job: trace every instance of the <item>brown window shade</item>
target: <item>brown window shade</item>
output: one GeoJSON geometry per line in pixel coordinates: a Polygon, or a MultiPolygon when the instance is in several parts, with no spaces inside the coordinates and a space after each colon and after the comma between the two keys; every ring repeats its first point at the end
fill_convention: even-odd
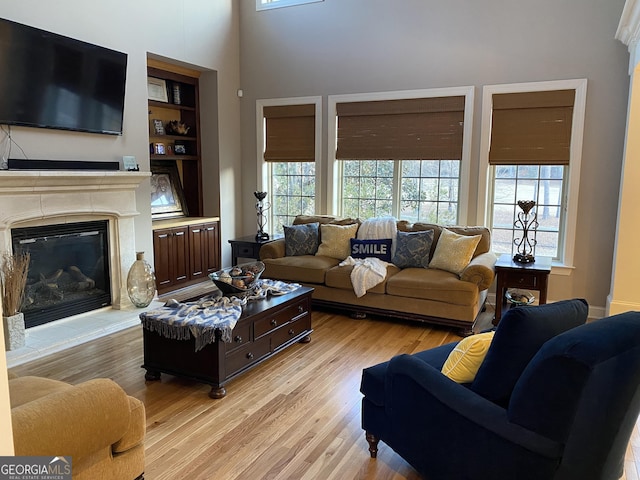
{"type": "Polygon", "coordinates": [[[570,147],[575,90],[564,90],[501,94],[492,95],[493,105],[491,141],[489,156],[489,163],[495,165],[532,164],[551,165],[568,165],[570,158],[570,147]]]}
{"type": "Polygon", "coordinates": [[[410,160],[453,160],[462,158],[463,131],[465,96],[340,103],[336,105],[338,120],[337,145],[336,158],[342,160],[356,159],[360,160],[373,159],[410,160]]]}
{"type": "Polygon", "coordinates": [[[266,125],[266,146],[264,156],[264,161],[279,162],[292,162],[315,161],[315,104],[305,105],[269,106],[263,109],[266,125]]]}

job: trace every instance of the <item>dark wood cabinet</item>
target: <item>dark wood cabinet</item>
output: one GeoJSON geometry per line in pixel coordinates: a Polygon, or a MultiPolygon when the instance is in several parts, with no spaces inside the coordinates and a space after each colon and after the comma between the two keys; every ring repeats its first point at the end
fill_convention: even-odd
{"type": "Polygon", "coordinates": [[[225,384],[237,376],[297,342],[309,342],[312,331],[311,314],[311,300],[312,288],[302,287],[292,293],[249,302],[243,308],[243,312],[232,332],[232,341],[228,343],[223,342],[218,334],[215,342],[207,345],[199,351],[195,351],[195,339],[177,340],[160,335],[156,332],[143,329],[145,376],[147,380],[158,380],[163,373],[180,376],[209,384],[212,388],[209,394],[211,398],[223,398],[226,394],[225,384]]]}
{"type": "Polygon", "coordinates": [[[163,220],[154,222],[153,238],[155,275],[158,293],[162,294],[207,279],[208,274],[219,269],[220,257],[219,222],[217,218],[186,218],[184,219],[163,220]]]}

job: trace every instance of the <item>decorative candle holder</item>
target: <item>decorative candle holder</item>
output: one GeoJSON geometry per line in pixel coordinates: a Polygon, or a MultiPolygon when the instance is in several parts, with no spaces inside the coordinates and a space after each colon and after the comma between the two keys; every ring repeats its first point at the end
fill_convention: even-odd
{"type": "Polygon", "coordinates": [[[529,232],[537,229],[539,225],[537,221],[537,212],[530,212],[537,202],[530,200],[526,201],[520,200],[517,205],[523,210],[517,214],[517,219],[514,223],[514,228],[520,228],[523,230],[522,237],[514,239],[513,243],[516,245],[517,251],[513,258],[514,261],[520,263],[531,263],[535,262],[535,258],[533,254],[533,250],[538,240],[529,237],[529,232]]]}
{"type": "Polygon", "coordinates": [[[260,241],[264,241],[269,239],[269,234],[264,231],[264,227],[266,226],[267,220],[266,216],[264,214],[272,205],[268,202],[263,202],[267,195],[267,192],[263,192],[255,191],[254,195],[257,200],[256,204],[257,218],[257,222],[258,230],[256,236],[256,240],[260,241]]]}

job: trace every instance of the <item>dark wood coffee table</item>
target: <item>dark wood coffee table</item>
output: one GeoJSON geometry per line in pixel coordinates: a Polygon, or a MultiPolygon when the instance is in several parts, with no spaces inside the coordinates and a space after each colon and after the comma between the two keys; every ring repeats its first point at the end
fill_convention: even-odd
{"type": "Polygon", "coordinates": [[[209,396],[215,399],[223,398],[226,394],[225,384],[279,352],[297,342],[308,343],[312,332],[311,321],[311,300],[312,288],[302,287],[293,292],[279,296],[271,296],[266,299],[248,302],[243,308],[243,312],[233,331],[233,341],[227,344],[220,339],[220,333],[216,333],[216,341],[195,352],[195,339],[179,340],[167,338],[157,333],[143,329],[144,361],[142,368],[146,369],[145,380],[159,380],[162,372],[206,383],[212,386],[209,396]]]}

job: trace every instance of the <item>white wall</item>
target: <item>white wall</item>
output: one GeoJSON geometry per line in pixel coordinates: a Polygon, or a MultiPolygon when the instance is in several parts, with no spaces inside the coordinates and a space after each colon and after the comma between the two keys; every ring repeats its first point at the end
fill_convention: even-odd
{"type": "MultiPolygon", "coordinates": [[[[472,147],[469,223],[483,222],[474,217],[478,169],[480,116],[483,85],[581,78],[589,80],[574,270],[569,276],[551,275],[549,300],[584,296],[597,311],[604,313],[611,275],[615,225],[624,138],[628,85],[626,48],[614,38],[625,0],[540,0],[533,2],[522,0],[503,1],[435,0],[331,0],[299,6],[256,12],[253,0],[241,1],[241,76],[244,95],[241,104],[243,148],[243,188],[244,234],[256,231],[250,192],[256,186],[255,99],[321,95],[326,108],[326,95],[336,94],[475,85],[476,89],[476,114],[472,147]]],[[[326,177],[326,112],[323,124],[323,154],[321,168],[326,177]]]]}
{"type": "MultiPolygon", "coordinates": [[[[203,143],[203,167],[207,177],[205,192],[205,215],[219,215],[219,171],[224,176],[226,183],[225,208],[234,211],[239,183],[236,177],[227,173],[240,153],[239,128],[239,104],[236,94],[239,83],[239,50],[238,11],[233,0],[114,0],[107,2],[89,2],[82,0],[59,0],[55,2],[44,2],[40,0],[22,0],[18,2],[4,2],[0,15],[5,18],[127,53],[128,62],[123,135],[118,137],[103,135],[19,127],[12,127],[13,137],[31,159],[121,160],[123,155],[135,155],[142,170],[149,171],[146,71],[147,53],[178,61],[204,71],[202,82],[203,109],[201,122],[203,143]],[[226,120],[218,132],[218,116],[226,120]]],[[[137,193],[137,207],[141,214],[136,220],[136,249],[152,253],[149,181],[145,181],[137,193]]],[[[233,220],[225,225],[227,215],[223,217],[222,235],[233,236],[233,220]]],[[[14,147],[13,154],[20,154],[14,147]]]]}

